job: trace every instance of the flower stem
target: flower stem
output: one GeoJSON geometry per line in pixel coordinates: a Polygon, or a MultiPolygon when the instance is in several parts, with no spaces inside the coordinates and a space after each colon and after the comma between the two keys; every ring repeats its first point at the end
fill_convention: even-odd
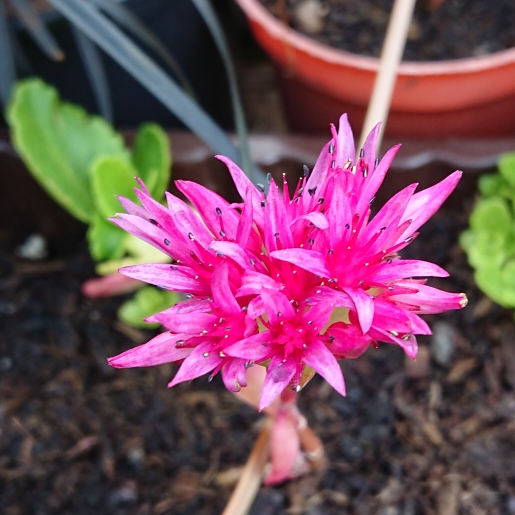
{"type": "Polygon", "coordinates": [[[301,446],[312,469],[316,471],[323,470],[327,464],[323,443],[320,439],[307,424],[305,417],[301,415],[298,430],[301,446]]]}
{"type": "Polygon", "coordinates": [[[239,481],[224,510],[222,515],[246,515],[252,504],[259,490],[263,475],[263,470],[269,458],[270,440],[271,420],[267,418],[264,426],[256,441],[246,464],[245,465],[239,481]]]}

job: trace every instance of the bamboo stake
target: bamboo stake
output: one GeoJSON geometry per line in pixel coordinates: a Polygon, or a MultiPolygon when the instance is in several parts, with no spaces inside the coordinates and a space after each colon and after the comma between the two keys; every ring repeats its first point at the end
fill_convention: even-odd
{"type": "Polygon", "coordinates": [[[386,123],[396,78],[398,66],[402,58],[408,31],[414,8],[415,0],[395,0],[388,26],[381,54],[379,67],[361,135],[359,149],[363,147],[367,135],[378,122],[382,122],[381,130],[378,139],[377,148],[380,146],[386,123]]]}
{"type": "Polygon", "coordinates": [[[244,467],[241,477],[229,501],[222,514],[223,515],[246,515],[252,504],[260,488],[263,475],[263,471],[269,457],[271,421],[267,419],[264,426],[255,443],[248,460],[244,467]]]}

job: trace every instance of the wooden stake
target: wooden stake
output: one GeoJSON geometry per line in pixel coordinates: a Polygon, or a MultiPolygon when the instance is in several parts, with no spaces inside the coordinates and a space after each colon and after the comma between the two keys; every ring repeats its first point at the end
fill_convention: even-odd
{"type": "Polygon", "coordinates": [[[269,458],[271,424],[271,420],[267,419],[264,426],[255,443],[248,460],[244,467],[241,477],[222,515],[246,515],[252,504],[259,490],[263,476],[264,468],[269,458]]]}
{"type": "Polygon", "coordinates": [[[415,0],[395,0],[388,26],[381,54],[379,68],[363,127],[358,150],[362,148],[367,135],[378,122],[382,122],[381,131],[378,138],[378,149],[380,146],[386,123],[396,78],[398,66],[402,58],[408,31],[414,8],[415,0]]]}

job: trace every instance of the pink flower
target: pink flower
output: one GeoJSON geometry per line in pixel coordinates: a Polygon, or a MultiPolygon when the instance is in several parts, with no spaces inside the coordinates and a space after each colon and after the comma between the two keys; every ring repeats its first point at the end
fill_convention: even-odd
{"type": "Polygon", "coordinates": [[[191,298],[149,320],[161,322],[169,331],[142,346],[110,359],[110,364],[121,368],[184,361],[170,386],[209,373],[211,377],[220,370],[226,387],[234,392],[246,384],[246,368],[256,363],[268,367],[258,408],[265,409],[289,386],[299,391],[316,371],[344,396],[345,390],[339,359],[354,358],[379,341],[398,344],[414,359],[417,349],[416,334],[430,334],[430,329],[418,314],[435,313],[465,306],[465,295],[447,293],[425,285],[424,276],[446,277],[447,273],[438,266],[424,261],[400,259],[398,253],[417,236],[417,230],[440,206],[455,187],[462,173],[456,172],[437,185],[415,194],[416,184],[401,190],[371,219],[371,205],[398,148],[391,148],[379,162],[375,150],[378,127],[369,135],[357,161],[351,130],[344,114],[338,132],[331,126],[332,139],[323,149],[311,174],[305,171],[291,198],[285,178],[282,193],[270,176],[267,196],[262,186],[255,187],[234,163],[222,157],[244,202],[233,206],[214,193],[188,181],[177,185],[198,212],[168,193],[168,209],[153,200],[142,183],[137,195],[143,207],[121,198],[125,211],[112,221],[165,252],[174,260],[174,265],[142,265],[121,269],[123,275],[188,294],[191,298]]]}

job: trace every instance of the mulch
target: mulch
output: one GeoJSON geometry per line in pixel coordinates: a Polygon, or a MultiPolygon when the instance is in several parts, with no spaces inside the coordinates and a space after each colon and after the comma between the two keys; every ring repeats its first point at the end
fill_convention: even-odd
{"type": "MultiPolygon", "coordinates": [[[[49,238],[49,256],[43,261],[28,262],[14,252],[32,227],[24,217],[14,218],[0,230],[0,505],[5,515],[166,515],[213,515],[221,513],[260,428],[261,416],[227,392],[218,377],[211,384],[204,378],[167,390],[166,385],[177,369],[175,365],[133,370],[114,370],[107,366],[106,358],[145,341],[155,333],[131,329],[116,320],[116,309],[126,297],[95,300],[83,298],[79,285],[95,273],[83,239],[83,228],[70,222],[62,212],[57,219],[62,227],[75,227],[65,238],[49,238]]],[[[418,361],[407,360],[399,348],[384,344],[356,360],[342,362],[349,395],[343,399],[317,377],[300,394],[301,409],[324,442],[329,460],[328,470],[279,486],[261,488],[250,515],[306,514],[311,515],[448,515],[515,514],[515,329],[512,313],[493,304],[476,289],[466,258],[456,242],[466,223],[471,204],[469,197],[443,208],[422,230],[420,236],[405,250],[404,256],[430,259],[447,269],[452,277],[432,281],[433,285],[456,292],[466,292],[471,302],[465,310],[426,317],[436,334],[421,338],[418,361]]],[[[19,200],[2,194],[2,210],[6,202],[19,200]]]]}

